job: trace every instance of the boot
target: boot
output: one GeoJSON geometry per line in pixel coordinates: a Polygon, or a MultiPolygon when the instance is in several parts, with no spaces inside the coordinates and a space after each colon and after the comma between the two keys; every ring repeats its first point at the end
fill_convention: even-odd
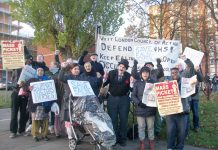
{"type": "Polygon", "coordinates": [[[145,145],[144,140],[140,140],[140,149],[138,150],[145,150],[145,145]]]}
{"type": "Polygon", "coordinates": [[[149,143],[149,150],[155,150],[154,140],[150,140],[148,141],[149,143]]]}

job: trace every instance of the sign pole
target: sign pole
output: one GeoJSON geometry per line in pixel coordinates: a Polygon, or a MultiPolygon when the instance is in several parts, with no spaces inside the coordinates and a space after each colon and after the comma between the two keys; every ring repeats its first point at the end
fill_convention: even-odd
{"type": "Polygon", "coordinates": [[[6,67],[6,82],[5,95],[5,103],[7,100],[7,96],[8,84],[8,69],[6,67]]]}

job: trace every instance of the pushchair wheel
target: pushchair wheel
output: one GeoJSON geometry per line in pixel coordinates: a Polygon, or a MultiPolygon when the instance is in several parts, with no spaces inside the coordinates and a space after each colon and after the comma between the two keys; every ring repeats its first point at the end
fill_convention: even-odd
{"type": "Polygon", "coordinates": [[[69,142],[69,146],[70,150],[75,150],[77,146],[77,143],[75,139],[70,139],[69,142]]]}

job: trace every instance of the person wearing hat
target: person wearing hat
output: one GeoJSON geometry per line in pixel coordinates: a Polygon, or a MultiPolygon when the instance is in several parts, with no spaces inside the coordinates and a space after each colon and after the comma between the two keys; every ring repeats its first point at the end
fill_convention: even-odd
{"type": "MultiPolygon", "coordinates": [[[[161,60],[158,58],[157,60],[156,58],[157,64],[157,69],[154,69],[154,64],[151,62],[147,62],[143,65],[149,67],[151,71],[150,76],[150,78],[154,80],[155,82],[159,82],[164,76],[164,72],[163,68],[161,64],[161,60]]],[[[136,79],[140,79],[140,76],[138,72],[137,71],[137,64],[138,64],[137,60],[134,60],[134,65],[132,69],[131,75],[136,79]]]]}
{"type": "Polygon", "coordinates": [[[143,95],[145,88],[146,85],[152,85],[147,87],[151,88],[153,87],[154,79],[153,81],[150,77],[150,68],[146,66],[145,66],[141,68],[140,73],[140,80],[138,80],[134,83],[133,88],[132,94],[132,99],[136,107],[134,113],[137,117],[138,129],[138,134],[140,142],[140,150],[144,150],[145,146],[144,142],[145,138],[145,128],[147,125],[147,131],[149,147],[150,150],[154,150],[155,146],[154,145],[154,125],[156,109],[155,107],[150,107],[146,105],[143,103],[142,102],[143,95]]]}
{"type": "Polygon", "coordinates": [[[113,127],[115,132],[117,141],[121,146],[125,146],[126,144],[127,136],[128,120],[128,116],[130,104],[129,94],[130,90],[130,76],[131,76],[126,70],[128,69],[129,65],[129,64],[128,60],[124,59],[122,59],[118,64],[118,65],[117,69],[113,70],[112,70],[108,73],[108,77],[103,85],[103,87],[107,86],[109,83],[109,94],[108,98],[107,107],[108,113],[112,120],[113,127]]]}
{"type": "MultiPolygon", "coordinates": [[[[154,80],[154,82],[162,82],[164,78],[164,72],[163,68],[161,64],[161,60],[158,58],[157,60],[156,58],[157,65],[157,69],[154,69],[154,64],[151,62],[147,62],[143,65],[149,67],[150,69],[150,78],[154,80]]],[[[156,113],[155,120],[155,134],[156,138],[159,138],[160,133],[161,129],[161,118],[159,114],[160,113],[156,113]]],[[[140,76],[138,72],[137,71],[137,64],[138,64],[137,60],[134,60],[134,65],[132,69],[131,75],[137,80],[140,79],[140,76]]]]}
{"type": "MultiPolygon", "coordinates": [[[[97,57],[99,56],[95,53],[91,53],[90,56],[90,60],[91,60],[90,62],[93,68],[93,70],[97,73],[98,71],[101,75],[102,77],[104,74],[104,69],[101,63],[97,62],[97,57]]],[[[84,66],[85,63],[84,60],[85,57],[88,53],[89,52],[85,50],[85,52],[84,50],[81,56],[78,61],[78,63],[80,66],[84,66]]]]}

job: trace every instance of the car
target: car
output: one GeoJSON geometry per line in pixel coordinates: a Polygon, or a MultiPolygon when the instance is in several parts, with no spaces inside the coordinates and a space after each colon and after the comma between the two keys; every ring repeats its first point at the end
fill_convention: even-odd
{"type": "MultiPolygon", "coordinates": [[[[15,84],[10,81],[7,82],[8,83],[7,86],[7,90],[13,90],[13,89],[15,86],[15,84]]],[[[6,81],[0,81],[0,90],[5,90],[6,89],[6,81]]]]}

